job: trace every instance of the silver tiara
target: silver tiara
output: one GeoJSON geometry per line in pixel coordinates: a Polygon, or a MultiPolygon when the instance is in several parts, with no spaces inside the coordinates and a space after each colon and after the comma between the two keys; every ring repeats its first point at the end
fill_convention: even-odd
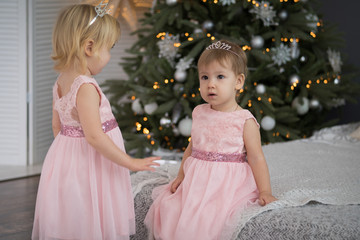
{"type": "Polygon", "coordinates": [[[238,56],[239,57],[241,56],[235,52],[231,50],[231,46],[223,42],[219,41],[215,42],[217,43],[213,43],[206,48],[206,50],[211,50],[215,49],[222,50],[226,50],[238,56]]]}
{"type": "Polygon", "coordinates": [[[102,3],[105,1],[103,0],[96,6],[95,5],[95,10],[97,14],[91,21],[89,25],[89,26],[93,24],[97,18],[98,16],[102,17],[106,14],[110,14],[111,9],[106,9],[109,2],[105,3],[102,3]]]}

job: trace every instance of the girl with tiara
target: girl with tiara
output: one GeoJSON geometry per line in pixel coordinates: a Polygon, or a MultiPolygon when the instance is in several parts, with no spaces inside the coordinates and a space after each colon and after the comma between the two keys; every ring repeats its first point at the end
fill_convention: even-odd
{"type": "Polygon", "coordinates": [[[109,102],[96,81],[92,76],[98,74],[106,65],[110,59],[110,50],[120,36],[120,27],[116,19],[107,14],[107,4],[100,3],[96,8],[90,5],[76,5],[68,7],[61,12],[54,27],[53,36],[53,59],[55,63],[55,67],[60,73],[53,88],[53,116],[52,125],[55,138],[45,158],[38,190],[33,228],[32,239],[51,240],[69,239],[98,240],[104,239],[111,240],[128,240],[130,235],[135,233],[135,218],[129,171],[154,170],[153,166],[160,165],[154,162],[159,157],[151,157],[143,159],[135,159],[126,154],[121,133],[113,114],[109,102]]]}
{"type": "Polygon", "coordinates": [[[276,200],[271,191],[269,171],[262,150],[258,123],[252,114],[247,110],[241,108],[236,101],[237,92],[243,87],[247,71],[247,59],[245,53],[239,46],[227,41],[219,41],[207,47],[198,60],[198,70],[201,96],[207,104],[198,105],[193,111],[192,115],[193,121],[191,135],[191,141],[185,151],[177,177],[170,184],[157,188],[153,193],[154,201],[145,219],[145,224],[149,231],[149,239],[154,238],[160,240],[222,240],[229,239],[236,225],[236,219],[243,209],[253,204],[265,205],[276,200]]]}

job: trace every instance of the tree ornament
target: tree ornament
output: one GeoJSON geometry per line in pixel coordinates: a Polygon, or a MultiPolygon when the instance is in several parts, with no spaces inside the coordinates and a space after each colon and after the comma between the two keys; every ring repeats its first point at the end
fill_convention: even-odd
{"type": "Polygon", "coordinates": [[[170,117],[169,119],[168,113],[165,113],[165,117],[164,115],[160,120],[160,125],[164,127],[169,127],[171,124],[172,123],[170,117]]]}
{"type": "Polygon", "coordinates": [[[186,137],[192,136],[191,135],[192,121],[193,120],[188,117],[187,117],[183,119],[179,122],[178,128],[180,133],[180,134],[186,137]]]}
{"type": "Polygon", "coordinates": [[[280,11],[278,15],[281,20],[284,21],[288,18],[288,12],[284,9],[280,11]]]}
{"type": "Polygon", "coordinates": [[[320,103],[318,99],[314,98],[310,100],[310,108],[312,109],[316,109],[320,107],[320,103]]]}
{"type": "Polygon", "coordinates": [[[264,45],[264,40],[262,36],[256,35],[258,36],[253,36],[251,40],[251,45],[253,48],[257,48],[258,49],[263,47],[264,45]]]}
{"type": "Polygon", "coordinates": [[[187,76],[187,75],[186,71],[180,70],[176,70],[174,76],[175,79],[179,82],[184,82],[187,76]]]}
{"type": "Polygon", "coordinates": [[[263,21],[264,26],[276,26],[279,24],[273,20],[276,15],[276,11],[273,10],[273,6],[270,6],[270,3],[266,1],[264,1],[256,5],[254,5],[252,9],[249,10],[250,13],[255,14],[255,18],[263,21]]]}
{"type": "Polygon", "coordinates": [[[178,102],[178,104],[177,102],[173,108],[172,117],[172,123],[175,124],[177,123],[180,118],[182,110],[182,106],[181,103],[178,102]]]}
{"type": "Polygon", "coordinates": [[[297,74],[293,74],[289,77],[289,81],[290,85],[297,84],[301,83],[300,82],[300,78],[297,74]]]}
{"type": "Polygon", "coordinates": [[[151,102],[153,103],[146,104],[144,107],[145,112],[150,115],[154,113],[157,109],[158,108],[158,104],[155,102],[151,102]]]}
{"type": "Polygon", "coordinates": [[[175,43],[179,43],[179,35],[176,35],[176,36],[166,33],[163,39],[157,42],[157,44],[159,48],[159,53],[158,57],[167,59],[170,64],[173,65],[174,65],[174,60],[178,51],[178,47],[175,47],[175,43]]]}
{"type": "Polygon", "coordinates": [[[296,108],[297,112],[299,115],[303,115],[307,113],[309,110],[309,101],[306,97],[302,97],[301,100],[299,97],[295,97],[292,103],[292,107],[295,108],[296,108]]]}
{"type": "Polygon", "coordinates": [[[179,136],[180,134],[180,133],[179,129],[175,126],[173,126],[172,130],[175,136],[179,136]]]}
{"type": "Polygon", "coordinates": [[[276,123],[275,119],[269,116],[264,116],[261,121],[261,126],[264,130],[269,131],[273,129],[275,127],[276,123]]]}
{"type": "Polygon", "coordinates": [[[308,22],[307,25],[309,27],[313,30],[311,31],[317,32],[318,28],[317,30],[317,25],[319,21],[319,19],[317,15],[316,14],[308,13],[305,17],[308,22]]]}
{"type": "Polygon", "coordinates": [[[266,88],[264,84],[258,84],[256,87],[256,92],[259,94],[264,94],[266,92],[266,88]]]}
{"type": "Polygon", "coordinates": [[[340,77],[336,77],[334,80],[334,84],[337,85],[341,83],[340,79],[338,78],[340,77]]]}
{"type": "Polygon", "coordinates": [[[300,57],[300,62],[305,63],[307,59],[306,56],[304,56],[304,55],[300,57]]]}
{"type": "Polygon", "coordinates": [[[204,29],[209,31],[210,30],[214,27],[214,23],[210,20],[207,20],[203,22],[202,27],[204,29]]]}
{"type": "Polygon", "coordinates": [[[286,63],[291,60],[291,49],[287,46],[285,46],[282,42],[278,47],[274,48],[271,48],[272,54],[272,59],[276,65],[280,66],[286,63]]]}
{"type": "Polygon", "coordinates": [[[327,49],[328,59],[332,68],[335,73],[337,73],[341,72],[341,65],[343,64],[341,60],[341,57],[340,52],[331,50],[332,49],[327,49]]]}
{"type": "Polygon", "coordinates": [[[166,0],[166,4],[169,6],[175,5],[177,2],[177,0],[166,0]]]}
{"type": "Polygon", "coordinates": [[[236,1],[234,0],[220,0],[220,1],[223,6],[228,5],[235,4],[236,1]]]}
{"type": "Polygon", "coordinates": [[[299,51],[298,43],[294,37],[293,40],[290,44],[291,52],[291,58],[294,59],[298,58],[300,54],[300,49],[299,51]]]}
{"type": "Polygon", "coordinates": [[[180,94],[184,92],[184,85],[180,83],[176,83],[173,88],[173,89],[175,93],[179,93],[180,94]]]}
{"type": "Polygon", "coordinates": [[[144,112],[144,111],[141,105],[140,100],[138,97],[137,99],[136,99],[133,101],[131,106],[133,111],[134,112],[138,114],[143,114],[144,112]]]}

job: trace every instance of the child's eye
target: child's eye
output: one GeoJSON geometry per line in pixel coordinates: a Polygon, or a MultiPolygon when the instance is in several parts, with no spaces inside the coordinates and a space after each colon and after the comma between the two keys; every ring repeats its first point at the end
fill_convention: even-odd
{"type": "Polygon", "coordinates": [[[200,79],[203,80],[207,80],[208,78],[208,76],[204,75],[203,76],[202,75],[200,79]]]}
{"type": "Polygon", "coordinates": [[[218,75],[218,79],[224,79],[226,77],[223,75],[218,75]]]}

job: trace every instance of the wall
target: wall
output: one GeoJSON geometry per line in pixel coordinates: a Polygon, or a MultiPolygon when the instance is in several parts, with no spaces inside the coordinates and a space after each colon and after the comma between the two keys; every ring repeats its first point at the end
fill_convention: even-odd
{"type": "MultiPolygon", "coordinates": [[[[322,6],[321,4],[320,12],[323,13],[323,17],[324,21],[328,21],[329,23],[333,23],[337,25],[339,29],[343,34],[345,41],[346,46],[342,49],[346,57],[343,61],[344,62],[355,65],[360,71],[360,63],[359,59],[360,53],[360,34],[359,27],[360,17],[359,13],[360,5],[360,1],[353,1],[347,0],[343,1],[333,0],[321,0],[322,6]]],[[[343,124],[353,122],[360,121],[360,95],[357,98],[358,103],[356,104],[349,103],[340,111],[336,111],[336,110],[331,113],[331,116],[336,116],[337,114],[340,118],[340,124],[343,124]]],[[[360,84],[360,75],[353,80],[360,84]]]]}

